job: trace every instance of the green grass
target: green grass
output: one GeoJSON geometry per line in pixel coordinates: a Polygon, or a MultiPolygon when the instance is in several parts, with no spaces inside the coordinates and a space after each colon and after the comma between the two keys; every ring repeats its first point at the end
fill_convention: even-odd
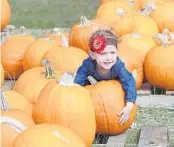
{"type": "Polygon", "coordinates": [[[24,26],[28,28],[52,28],[56,26],[59,27],[63,27],[70,28],[74,23],[79,22],[80,15],[84,15],[88,17],[87,18],[91,19],[95,17],[97,9],[99,5],[100,0],[9,0],[12,8],[12,18],[10,24],[14,25],[17,27],[24,26]]]}

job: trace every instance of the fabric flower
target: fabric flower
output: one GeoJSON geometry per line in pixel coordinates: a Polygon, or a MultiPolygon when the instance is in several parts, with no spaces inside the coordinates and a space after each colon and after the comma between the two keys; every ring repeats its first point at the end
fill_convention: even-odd
{"type": "Polygon", "coordinates": [[[91,43],[91,47],[90,47],[92,52],[95,52],[99,54],[103,51],[106,46],[106,40],[104,36],[102,34],[101,36],[97,36],[94,38],[93,39],[91,43]]]}

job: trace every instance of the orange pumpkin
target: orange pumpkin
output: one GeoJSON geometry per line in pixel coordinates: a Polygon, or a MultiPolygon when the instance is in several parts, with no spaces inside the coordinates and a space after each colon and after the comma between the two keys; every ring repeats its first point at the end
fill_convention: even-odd
{"type": "Polygon", "coordinates": [[[52,68],[49,64],[50,63],[44,63],[46,67],[44,68],[42,67],[38,67],[30,69],[26,71],[19,77],[14,86],[13,89],[14,90],[18,92],[24,96],[29,102],[34,103],[36,100],[40,92],[45,86],[45,85],[49,83],[50,81],[59,79],[61,73],[60,73],[56,71],[54,72],[52,68]]]}
{"type": "Polygon", "coordinates": [[[0,65],[0,70],[1,78],[0,82],[0,86],[1,88],[4,82],[4,70],[1,62],[0,65]]]}
{"type": "Polygon", "coordinates": [[[28,147],[67,147],[85,147],[85,145],[83,141],[71,130],[62,126],[58,125],[42,124],[43,125],[38,125],[30,128],[24,132],[16,139],[11,147],[24,147],[26,144],[27,146],[28,147]],[[40,140],[42,141],[37,141],[40,140]]]}
{"type": "Polygon", "coordinates": [[[24,55],[23,60],[23,66],[24,70],[27,70],[31,68],[41,66],[42,63],[41,62],[42,58],[46,52],[47,52],[52,48],[58,46],[55,41],[52,40],[48,38],[40,38],[36,40],[35,40],[27,49],[24,55]]]}
{"type": "Polygon", "coordinates": [[[167,45],[165,41],[160,38],[160,36],[158,36],[164,44],[157,46],[149,51],[146,56],[144,64],[144,69],[146,77],[149,83],[150,83],[158,87],[163,88],[169,90],[174,90],[174,73],[174,57],[173,59],[174,51],[174,44],[172,43],[167,45]]]}
{"type": "Polygon", "coordinates": [[[12,90],[7,90],[9,91],[2,92],[2,91],[0,92],[3,99],[7,103],[9,108],[12,109],[18,109],[22,111],[28,113],[26,114],[32,115],[32,104],[27,101],[21,94],[17,92],[12,90]]]}
{"type": "Polygon", "coordinates": [[[125,96],[124,92],[120,83],[114,80],[115,81],[102,81],[97,83],[93,85],[86,86],[86,87],[89,91],[92,99],[95,111],[96,123],[97,127],[96,128],[96,132],[99,133],[105,133],[111,135],[118,134],[123,132],[128,129],[135,119],[136,113],[136,103],[134,106],[131,112],[129,120],[124,124],[122,125],[119,124],[120,115],[119,117],[118,114],[125,106],[125,102],[124,98],[125,96]]]}
{"type": "Polygon", "coordinates": [[[35,125],[33,120],[32,120],[31,116],[30,116],[23,112],[18,110],[14,110],[12,109],[8,111],[1,111],[0,123],[1,131],[1,140],[0,138],[1,146],[4,147],[11,147],[12,144],[14,140],[18,137],[20,133],[26,129],[28,127],[34,126],[35,125]]]}
{"type": "Polygon", "coordinates": [[[89,92],[84,88],[76,84],[68,85],[64,85],[56,83],[56,81],[53,81],[47,85],[41,92],[34,106],[33,113],[33,117],[36,123],[56,123],[62,125],[71,129],[85,142],[86,146],[91,146],[95,136],[95,130],[96,126],[94,110],[92,102],[90,96],[89,92]]]}
{"type": "Polygon", "coordinates": [[[11,19],[11,8],[9,3],[8,0],[1,0],[1,28],[0,26],[1,31],[7,26],[11,19]]]}
{"type": "Polygon", "coordinates": [[[14,36],[10,36],[7,41],[2,44],[1,49],[1,55],[2,63],[4,68],[5,74],[5,78],[8,79],[17,79],[23,72],[23,67],[22,62],[24,54],[28,46],[35,40],[32,36],[28,35],[12,35],[14,36]]]}
{"type": "Polygon", "coordinates": [[[78,68],[79,68],[85,58],[86,59],[88,56],[88,54],[84,51],[78,48],[74,47],[70,47],[66,46],[68,47],[55,47],[50,49],[43,57],[44,58],[48,59],[52,65],[54,69],[61,72],[61,73],[68,72],[72,72],[72,73],[76,72],[78,68]]]}
{"type": "Polygon", "coordinates": [[[144,59],[148,51],[152,48],[156,46],[156,42],[151,38],[145,35],[143,35],[139,33],[130,33],[132,34],[127,34],[121,37],[119,42],[118,45],[119,51],[117,52],[122,52],[122,50],[130,50],[132,56],[130,57],[140,59],[143,61],[144,61],[144,59]],[[134,53],[135,51],[135,55],[134,53]],[[135,56],[136,55],[138,56],[135,56]]]}
{"type": "Polygon", "coordinates": [[[56,45],[63,47],[64,45],[64,44],[61,37],[62,35],[65,36],[66,39],[69,45],[69,33],[67,32],[63,32],[58,28],[54,28],[53,33],[51,34],[47,34],[46,37],[49,38],[53,40],[58,44],[56,45]]]}
{"type": "Polygon", "coordinates": [[[101,4],[103,5],[100,5],[99,9],[98,7],[96,18],[101,20],[105,23],[108,24],[112,23],[113,20],[118,20],[116,19],[120,17],[120,15],[118,15],[120,9],[124,11],[124,13],[130,13],[135,12],[134,8],[130,5],[125,5],[125,3],[120,1],[110,1],[112,2],[101,4]]]}
{"type": "Polygon", "coordinates": [[[88,19],[84,16],[82,16],[80,22],[81,23],[78,23],[73,26],[72,27],[70,31],[69,42],[70,46],[76,47],[81,49],[88,53],[89,53],[89,47],[88,42],[89,44],[89,39],[94,31],[98,30],[99,29],[105,28],[108,26],[106,26],[99,20],[94,20],[96,19],[90,20],[86,20],[88,19]]]}
{"type": "Polygon", "coordinates": [[[149,16],[153,13],[153,9],[150,9],[152,8],[148,6],[144,8],[145,9],[140,12],[136,14],[135,15],[135,20],[134,24],[135,22],[132,32],[142,33],[140,34],[146,35],[150,37],[152,37],[156,35],[157,32],[158,34],[158,26],[153,18],[152,18],[149,16]]]}

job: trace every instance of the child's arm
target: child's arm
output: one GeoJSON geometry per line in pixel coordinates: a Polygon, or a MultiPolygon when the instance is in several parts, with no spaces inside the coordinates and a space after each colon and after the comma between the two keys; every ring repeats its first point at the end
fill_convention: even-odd
{"type": "Polygon", "coordinates": [[[125,98],[126,102],[135,102],[136,100],[137,94],[136,87],[136,83],[134,78],[132,74],[126,69],[124,63],[122,67],[121,66],[118,72],[118,76],[122,84],[123,88],[125,91],[125,98]]]}
{"type": "Polygon", "coordinates": [[[74,78],[74,83],[76,83],[82,86],[84,86],[86,84],[88,75],[89,75],[89,70],[90,66],[89,68],[90,64],[89,66],[90,62],[89,59],[85,59],[82,64],[78,69],[76,73],[75,80],[74,78]]]}

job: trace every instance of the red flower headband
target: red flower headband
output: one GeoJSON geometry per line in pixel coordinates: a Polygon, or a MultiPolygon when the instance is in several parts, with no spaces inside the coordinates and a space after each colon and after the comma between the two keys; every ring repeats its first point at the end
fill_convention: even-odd
{"type": "Polygon", "coordinates": [[[103,51],[106,46],[106,40],[104,36],[102,35],[98,36],[97,36],[93,38],[91,42],[91,46],[90,47],[92,52],[97,52],[95,53],[99,54],[103,51]]]}

